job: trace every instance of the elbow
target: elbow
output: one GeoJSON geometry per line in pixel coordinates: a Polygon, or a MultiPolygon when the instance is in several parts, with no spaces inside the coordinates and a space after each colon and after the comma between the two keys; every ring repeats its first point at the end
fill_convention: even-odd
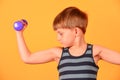
{"type": "Polygon", "coordinates": [[[26,64],[32,64],[30,62],[24,60],[22,61],[26,64]]]}
{"type": "Polygon", "coordinates": [[[31,62],[30,57],[32,55],[21,55],[21,59],[23,63],[24,62],[26,64],[30,64],[30,60],[31,62]]]}
{"type": "Polygon", "coordinates": [[[23,60],[22,58],[22,62],[24,62],[26,64],[30,64],[27,60],[23,60]]]}
{"type": "Polygon", "coordinates": [[[28,58],[22,58],[22,61],[26,64],[31,64],[31,63],[28,58]]]}

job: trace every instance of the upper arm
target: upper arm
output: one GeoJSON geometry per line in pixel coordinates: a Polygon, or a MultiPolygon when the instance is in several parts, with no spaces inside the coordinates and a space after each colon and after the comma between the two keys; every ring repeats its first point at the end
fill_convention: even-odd
{"type": "Polygon", "coordinates": [[[31,54],[27,59],[25,63],[29,63],[33,64],[38,63],[46,63],[51,61],[55,61],[53,60],[58,57],[61,52],[61,49],[56,47],[57,48],[52,48],[45,50],[39,51],[31,54]]]}
{"type": "Polygon", "coordinates": [[[97,46],[96,44],[96,49],[98,50],[98,54],[102,60],[115,64],[120,64],[120,53],[117,52],[113,50],[100,46],[97,46]]]}

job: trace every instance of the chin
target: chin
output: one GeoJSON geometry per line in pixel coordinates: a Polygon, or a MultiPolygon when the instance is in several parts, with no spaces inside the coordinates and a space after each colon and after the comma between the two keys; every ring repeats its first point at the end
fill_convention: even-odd
{"type": "Polygon", "coordinates": [[[69,47],[71,46],[69,45],[63,45],[64,48],[69,47]]]}

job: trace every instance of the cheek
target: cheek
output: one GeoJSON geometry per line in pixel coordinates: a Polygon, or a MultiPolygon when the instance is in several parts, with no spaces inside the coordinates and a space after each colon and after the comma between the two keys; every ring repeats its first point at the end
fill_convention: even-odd
{"type": "Polygon", "coordinates": [[[63,40],[68,44],[73,44],[75,40],[75,36],[69,35],[71,36],[65,38],[67,39],[63,40]]]}

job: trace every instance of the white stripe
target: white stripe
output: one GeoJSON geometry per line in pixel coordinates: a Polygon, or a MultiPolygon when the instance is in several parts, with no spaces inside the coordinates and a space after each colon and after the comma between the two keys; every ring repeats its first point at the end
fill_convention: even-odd
{"type": "Polygon", "coordinates": [[[83,62],[87,62],[85,61],[89,62],[93,62],[93,60],[92,59],[88,57],[84,57],[84,58],[73,59],[69,59],[61,60],[59,65],[61,65],[65,63],[74,63],[83,62]]]}
{"type": "Polygon", "coordinates": [[[64,57],[65,56],[69,56],[69,53],[68,52],[64,52],[62,56],[64,57]]]}
{"type": "Polygon", "coordinates": [[[60,76],[60,79],[64,79],[73,78],[96,78],[96,75],[92,74],[67,74],[69,75],[64,75],[60,76]]]}
{"type": "Polygon", "coordinates": [[[92,54],[91,51],[92,50],[88,50],[87,49],[86,54],[92,54]]]}
{"type": "Polygon", "coordinates": [[[59,73],[66,71],[70,71],[79,70],[91,70],[95,71],[99,70],[95,67],[87,65],[83,65],[85,66],[74,66],[64,67],[59,69],[59,73]]]}

